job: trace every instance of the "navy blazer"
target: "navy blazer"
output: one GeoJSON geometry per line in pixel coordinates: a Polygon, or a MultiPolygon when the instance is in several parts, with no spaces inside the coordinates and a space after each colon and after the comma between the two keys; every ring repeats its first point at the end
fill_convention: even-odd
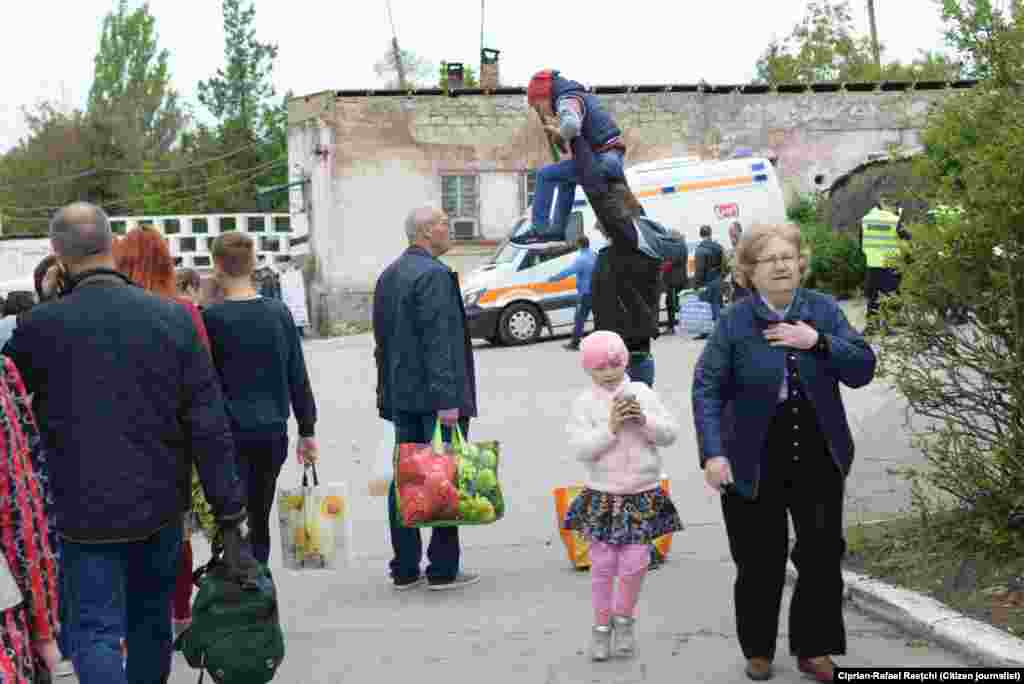
{"type": "MultiPolygon", "coordinates": [[[[767,436],[776,411],[785,368],[785,357],[792,349],[770,346],[763,333],[778,318],[757,295],[736,302],[724,311],[696,366],[692,394],[693,409],[701,468],[709,458],[721,456],[728,458],[737,484],[756,493],[763,467],[767,436]]],[[[801,387],[815,409],[831,455],[845,478],[854,458],[854,444],[840,393],[839,382],[856,389],[867,384],[874,378],[876,355],[861,335],[851,326],[834,298],[819,292],[799,288],[785,318],[787,322],[805,321],[826,338],[830,350],[827,355],[812,350],[796,352],[801,387]]]]}
{"type": "Polygon", "coordinates": [[[462,416],[476,416],[476,389],[474,361],[457,274],[422,247],[411,246],[385,270],[378,279],[374,293],[373,324],[376,347],[378,410],[382,418],[392,421],[396,412],[425,414],[458,407],[462,416]]]}

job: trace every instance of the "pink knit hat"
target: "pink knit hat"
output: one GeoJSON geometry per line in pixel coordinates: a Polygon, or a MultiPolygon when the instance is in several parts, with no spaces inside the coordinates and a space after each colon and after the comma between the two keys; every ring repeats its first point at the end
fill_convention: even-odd
{"type": "Polygon", "coordinates": [[[628,351],[621,337],[614,332],[602,330],[593,332],[582,341],[581,348],[584,368],[588,370],[611,367],[626,367],[628,360],[628,351]]]}

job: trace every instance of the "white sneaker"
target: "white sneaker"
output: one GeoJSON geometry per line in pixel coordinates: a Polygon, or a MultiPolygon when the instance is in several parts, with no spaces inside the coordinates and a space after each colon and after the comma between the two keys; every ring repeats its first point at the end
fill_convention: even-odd
{"type": "Polygon", "coordinates": [[[609,659],[611,650],[612,627],[608,625],[595,625],[592,629],[592,635],[590,651],[590,656],[593,661],[601,662],[609,659]]]}
{"type": "Polygon", "coordinates": [[[614,631],[614,639],[615,643],[614,652],[616,656],[630,657],[634,655],[636,650],[636,644],[634,627],[635,625],[635,619],[631,617],[616,615],[612,617],[612,624],[614,631]]]}
{"type": "Polygon", "coordinates": [[[67,659],[64,659],[59,662],[51,673],[55,678],[62,678],[76,675],[71,661],[67,659]]]}

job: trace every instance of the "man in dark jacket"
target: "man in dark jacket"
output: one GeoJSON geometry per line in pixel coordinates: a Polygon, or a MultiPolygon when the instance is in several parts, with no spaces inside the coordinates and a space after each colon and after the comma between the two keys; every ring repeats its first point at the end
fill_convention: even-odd
{"type": "Polygon", "coordinates": [[[163,299],[135,286],[114,269],[110,223],[101,208],[78,202],[59,211],[50,225],[52,247],[68,276],[65,295],[30,310],[4,349],[22,373],[49,455],[58,533],[63,537],[64,601],[68,601],[69,627],[79,645],[72,657],[80,683],[166,682],[171,666],[171,600],[177,575],[183,513],[191,507],[191,466],[196,463],[207,498],[222,525],[228,568],[243,580],[251,580],[258,567],[242,540],[245,509],[235,467],[230,429],[215,372],[188,311],[174,301],[163,299]],[[131,645],[125,672],[119,641],[124,636],[131,645]]]}
{"type": "MultiPolygon", "coordinates": [[[[718,320],[722,304],[721,282],[725,258],[723,248],[718,242],[711,239],[711,227],[706,225],[700,228],[701,241],[695,249],[695,269],[694,288],[703,289],[702,299],[710,303],[712,310],[712,317],[714,321],[718,320]]],[[[706,338],[707,334],[700,337],[706,338]]]]}
{"type": "MultiPolygon", "coordinates": [[[[470,418],[476,415],[476,387],[474,362],[457,275],[437,258],[451,249],[448,218],[442,210],[424,206],[411,212],[406,220],[406,232],[410,245],[379,277],[374,293],[373,324],[376,345],[375,354],[378,374],[377,395],[380,416],[394,424],[397,443],[430,443],[438,419],[445,425],[444,438],[450,441],[451,427],[457,423],[466,437],[470,418]]],[[[435,527],[431,533],[426,580],[431,590],[460,588],[479,581],[479,576],[461,571],[458,527],[435,527]]],[[[395,510],[395,485],[392,481],[388,499],[390,527],[394,556],[389,569],[395,589],[406,590],[424,583],[420,573],[422,545],[419,529],[403,526],[395,510]]]]}
{"type": "MultiPolygon", "coordinates": [[[[679,255],[665,260],[662,267],[662,273],[663,283],[666,295],[666,307],[668,315],[668,327],[667,334],[675,335],[678,318],[680,293],[689,286],[688,263],[688,251],[683,240],[683,249],[679,255]]],[[[682,235],[673,233],[675,237],[682,240],[682,235]]]]}
{"type": "Polygon", "coordinates": [[[660,265],[664,259],[682,256],[686,250],[685,241],[673,238],[666,229],[655,222],[638,215],[638,208],[631,205],[629,188],[623,184],[614,184],[603,187],[585,182],[583,186],[599,220],[596,226],[610,242],[598,254],[592,282],[592,290],[595,330],[609,330],[617,333],[623,338],[630,353],[627,371],[631,379],[653,386],[655,371],[654,359],[651,353],[651,340],[659,336],[660,265]]]}
{"type": "MultiPolygon", "coordinates": [[[[625,147],[621,130],[599,99],[589,92],[579,83],[562,77],[557,70],[544,70],[534,75],[528,87],[528,102],[538,114],[552,143],[564,151],[578,139],[583,141],[594,154],[597,172],[607,179],[625,179],[623,165],[625,147]]],[[[565,240],[565,231],[575,198],[577,184],[582,179],[578,160],[574,157],[545,166],[537,172],[537,185],[532,210],[532,229],[513,238],[512,242],[519,244],[540,243],[565,240]],[[558,194],[553,219],[550,208],[557,188],[558,194]]]]}

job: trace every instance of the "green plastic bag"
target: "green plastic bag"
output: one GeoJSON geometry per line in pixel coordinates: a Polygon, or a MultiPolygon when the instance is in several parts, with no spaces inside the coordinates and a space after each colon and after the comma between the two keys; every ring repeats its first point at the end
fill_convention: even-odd
{"type": "Polygon", "coordinates": [[[280,623],[276,590],[269,568],[261,564],[261,573],[254,588],[244,587],[236,580],[228,577],[218,554],[207,564],[194,572],[194,582],[199,588],[193,607],[192,625],[180,635],[175,643],[175,649],[182,652],[190,666],[201,670],[200,683],[207,671],[217,684],[265,684],[273,679],[285,656],[284,638],[280,623]]]}
{"type": "Polygon", "coordinates": [[[405,443],[396,446],[394,457],[395,486],[396,490],[395,503],[399,520],[405,527],[429,527],[491,524],[504,516],[505,504],[498,476],[500,459],[499,443],[495,441],[472,443],[466,441],[458,424],[453,429],[453,443],[447,446],[443,441],[440,420],[436,424],[432,444],[405,443]]]}

